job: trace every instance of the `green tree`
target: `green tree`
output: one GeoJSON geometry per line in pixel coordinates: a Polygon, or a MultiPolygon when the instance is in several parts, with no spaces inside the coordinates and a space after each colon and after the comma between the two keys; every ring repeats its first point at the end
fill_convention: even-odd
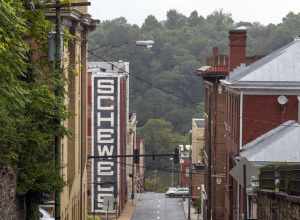
{"type": "Polygon", "coordinates": [[[25,196],[27,207],[26,219],[34,220],[39,219],[38,214],[38,204],[40,201],[42,193],[49,193],[61,189],[63,183],[59,175],[54,168],[53,154],[54,138],[55,135],[64,136],[66,132],[64,127],[55,123],[57,116],[53,109],[57,109],[58,116],[63,120],[67,117],[62,98],[54,95],[53,87],[60,85],[63,86],[64,82],[54,78],[46,57],[43,57],[47,50],[47,37],[50,30],[51,26],[44,16],[44,12],[39,10],[32,11],[27,9],[24,1],[18,0],[10,1],[0,0],[0,96],[0,122],[1,126],[0,131],[0,166],[9,166],[15,168],[17,175],[17,192],[25,196]]]}
{"type": "MultiPolygon", "coordinates": [[[[155,118],[171,123],[172,131],[183,134],[190,130],[192,117],[202,117],[203,106],[198,103],[203,103],[202,80],[193,73],[199,67],[206,64],[206,58],[211,55],[212,47],[218,46],[220,53],[228,54],[228,31],[237,26],[244,26],[248,27],[247,48],[248,55],[264,55],[286,44],[299,34],[300,14],[292,13],[287,14],[279,24],[272,24],[266,25],[244,21],[236,23],[230,14],[220,10],[215,11],[205,17],[194,11],[187,17],[176,10],[169,10],[165,21],[159,21],[153,16],[149,14],[141,28],[135,25],[128,24],[124,18],[100,23],[95,32],[90,36],[90,47],[95,48],[90,60],[102,60],[103,55],[106,60],[126,60],[130,62],[130,95],[131,111],[137,111],[139,126],[144,127],[149,120],[155,118]],[[134,42],[141,39],[150,39],[155,41],[154,47],[150,50],[135,47],[134,42]]],[[[157,150],[150,141],[148,148],[157,150]]]]}

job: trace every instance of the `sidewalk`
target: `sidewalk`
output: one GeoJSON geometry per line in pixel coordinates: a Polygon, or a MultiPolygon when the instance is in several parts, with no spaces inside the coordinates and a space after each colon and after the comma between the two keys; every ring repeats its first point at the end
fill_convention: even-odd
{"type": "Polygon", "coordinates": [[[118,220],[131,220],[132,217],[135,209],[135,206],[132,201],[128,201],[126,204],[126,205],[122,213],[118,218],[118,220]]]}
{"type": "MultiPolygon", "coordinates": [[[[192,205],[191,207],[191,220],[203,220],[202,216],[200,213],[198,217],[197,210],[196,211],[192,205]]],[[[184,213],[187,220],[188,212],[188,199],[184,200],[186,201],[182,201],[182,207],[183,205],[184,213]]]]}

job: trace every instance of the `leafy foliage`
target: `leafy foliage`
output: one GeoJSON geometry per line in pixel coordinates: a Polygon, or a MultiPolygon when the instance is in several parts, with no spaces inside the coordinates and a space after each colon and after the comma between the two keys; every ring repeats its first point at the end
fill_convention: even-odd
{"type": "MultiPolygon", "coordinates": [[[[171,9],[167,14],[167,21],[158,21],[153,15],[149,15],[141,27],[128,24],[125,18],[119,18],[109,21],[102,21],[94,33],[90,35],[89,41],[90,45],[90,61],[105,61],[126,60],[130,62],[131,89],[130,94],[131,111],[137,112],[141,134],[145,139],[146,151],[155,153],[170,152],[176,145],[172,141],[186,143],[185,139],[178,133],[185,133],[191,128],[191,117],[203,117],[202,80],[193,73],[196,68],[206,64],[206,57],[211,54],[211,48],[217,46],[221,53],[227,53],[228,47],[228,31],[235,26],[248,26],[248,55],[263,55],[287,43],[300,33],[300,14],[290,13],[282,19],[282,23],[265,25],[258,23],[243,22],[235,23],[230,14],[226,14],[222,10],[214,12],[206,17],[199,15],[195,10],[187,17],[171,9]],[[154,40],[155,44],[151,50],[135,47],[135,40],[154,40]]],[[[150,169],[159,169],[170,167],[170,161],[157,159],[153,162],[147,158],[146,162],[150,169]]]]}
{"type": "MultiPolygon", "coordinates": [[[[47,37],[52,25],[44,18],[44,12],[37,10],[35,11],[27,10],[23,0],[0,0],[0,106],[0,166],[10,166],[15,167],[18,176],[17,191],[29,196],[38,194],[44,192],[53,192],[54,190],[61,189],[63,182],[54,168],[53,154],[54,148],[54,135],[64,136],[67,133],[64,127],[55,123],[58,115],[63,121],[67,116],[63,101],[63,97],[56,97],[53,88],[59,85],[63,85],[63,80],[57,80],[51,72],[50,66],[45,55],[47,50],[47,37]]],[[[36,198],[34,202],[39,202],[36,198]]]]}
{"type": "Polygon", "coordinates": [[[216,11],[206,17],[199,15],[195,10],[188,17],[174,10],[170,10],[167,14],[167,21],[158,21],[153,15],[149,15],[141,27],[128,24],[125,18],[119,18],[109,21],[103,21],[89,39],[91,49],[90,54],[90,61],[109,60],[128,60],[131,64],[131,110],[138,113],[139,125],[143,126],[150,118],[163,118],[171,122],[178,132],[186,132],[190,129],[192,117],[199,115],[196,106],[203,102],[202,98],[201,79],[193,73],[196,68],[205,64],[206,58],[211,52],[211,48],[217,46],[223,54],[228,51],[228,31],[234,27],[242,25],[248,27],[248,55],[263,55],[287,43],[300,33],[300,14],[289,13],[278,25],[270,24],[265,26],[258,23],[243,22],[235,23],[230,14],[226,14],[222,10],[216,11]],[[135,47],[135,40],[155,40],[155,46],[150,50],[135,47]]]}

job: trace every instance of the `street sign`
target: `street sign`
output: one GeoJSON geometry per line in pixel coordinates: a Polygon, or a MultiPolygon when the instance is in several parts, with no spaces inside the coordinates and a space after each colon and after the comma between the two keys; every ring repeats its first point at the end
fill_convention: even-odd
{"type": "Polygon", "coordinates": [[[257,179],[257,177],[259,173],[258,169],[253,163],[253,162],[248,161],[247,158],[243,157],[237,162],[236,166],[231,169],[229,173],[241,186],[244,186],[244,178],[243,180],[244,174],[244,170],[243,168],[245,164],[246,168],[246,183],[247,187],[250,187],[251,185],[251,180],[253,179],[257,179]]]}

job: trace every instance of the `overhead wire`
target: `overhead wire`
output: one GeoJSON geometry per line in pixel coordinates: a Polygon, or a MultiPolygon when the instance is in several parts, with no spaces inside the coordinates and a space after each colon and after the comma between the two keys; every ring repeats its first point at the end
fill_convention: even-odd
{"type": "MultiPolygon", "coordinates": [[[[123,162],[118,161],[114,161],[118,164],[123,165],[122,169],[123,168],[124,170],[127,166],[131,168],[132,168],[133,165],[135,165],[139,167],[140,168],[151,170],[155,171],[156,170],[161,171],[163,172],[172,174],[173,173],[172,169],[156,168],[151,167],[147,166],[143,165],[145,166],[140,166],[135,164],[123,162]]],[[[174,170],[174,173],[180,174],[184,173],[185,174],[189,174],[189,172],[183,171],[181,171],[177,169],[178,170],[174,170]]],[[[193,174],[200,174],[197,172],[190,172],[193,174]]],[[[93,159],[94,158],[90,159],[93,160],[93,159]]]]}
{"type": "Polygon", "coordinates": [[[112,65],[115,68],[129,75],[142,82],[146,84],[151,88],[154,88],[159,90],[164,93],[168,95],[170,95],[174,97],[180,99],[178,100],[183,100],[187,99],[189,100],[191,104],[186,104],[185,102],[181,103],[185,106],[190,106],[194,104],[198,104],[198,103],[194,101],[189,97],[179,96],[177,95],[173,92],[156,86],[152,83],[134,74],[129,73],[129,72],[124,69],[120,68],[119,66],[112,62],[107,60],[103,57],[96,54],[93,51],[89,50],[88,49],[88,53],[94,56],[102,61],[112,65]]]}

